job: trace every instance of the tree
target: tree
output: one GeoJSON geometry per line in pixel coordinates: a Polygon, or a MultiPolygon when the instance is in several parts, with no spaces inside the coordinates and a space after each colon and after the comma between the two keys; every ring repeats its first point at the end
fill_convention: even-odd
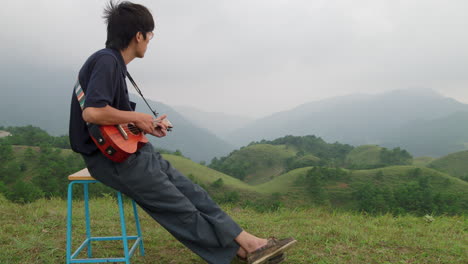
{"type": "Polygon", "coordinates": [[[391,150],[389,150],[385,148],[382,148],[380,152],[380,156],[381,162],[385,165],[410,165],[412,162],[412,156],[405,150],[401,149],[398,147],[391,150]]]}
{"type": "Polygon", "coordinates": [[[315,203],[320,204],[324,204],[328,199],[328,194],[324,188],[325,184],[325,177],[326,177],[322,171],[319,168],[315,167],[313,169],[309,170],[306,176],[308,191],[312,197],[315,203]]]}
{"type": "Polygon", "coordinates": [[[218,189],[222,187],[223,187],[224,183],[223,179],[222,178],[218,178],[218,179],[214,181],[211,185],[211,187],[218,189]]]}
{"type": "Polygon", "coordinates": [[[12,186],[12,190],[6,193],[6,197],[10,200],[14,202],[23,203],[27,203],[32,202],[42,197],[43,195],[42,191],[36,186],[30,183],[19,180],[12,186]]]}

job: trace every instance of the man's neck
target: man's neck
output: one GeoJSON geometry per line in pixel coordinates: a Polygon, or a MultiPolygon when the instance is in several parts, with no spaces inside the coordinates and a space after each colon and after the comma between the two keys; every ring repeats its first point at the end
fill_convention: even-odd
{"type": "Polygon", "coordinates": [[[120,50],[120,52],[126,65],[127,65],[136,57],[132,49],[127,48],[124,50],[120,50]]]}

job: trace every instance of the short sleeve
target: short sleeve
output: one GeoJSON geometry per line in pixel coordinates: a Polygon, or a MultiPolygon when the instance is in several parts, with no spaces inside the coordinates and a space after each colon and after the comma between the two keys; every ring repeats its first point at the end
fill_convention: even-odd
{"type": "Polygon", "coordinates": [[[84,108],[89,107],[104,107],[112,104],[113,100],[116,90],[116,82],[117,60],[113,56],[109,55],[104,55],[97,59],[92,71],[90,77],[86,90],[85,96],[86,96],[84,108]]]}

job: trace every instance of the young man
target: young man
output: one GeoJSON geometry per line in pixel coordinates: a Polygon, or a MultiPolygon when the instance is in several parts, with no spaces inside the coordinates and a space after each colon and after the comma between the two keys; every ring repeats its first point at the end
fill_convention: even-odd
{"type": "Polygon", "coordinates": [[[117,163],[105,157],[98,149],[90,137],[87,123],[95,125],[110,125],[132,123],[146,133],[159,137],[165,137],[167,132],[166,114],[156,118],[148,114],[135,112],[135,104],[129,101],[126,79],[127,70],[126,65],[136,58],[143,58],[149,43],[153,36],[154,23],[152,15],[144,6],[127,2],[116,4],[110,2],[105,11],[105,17],[107,24],[107,35],[106,48],[98,51],[90,56],[80,70],[78,79],[85,96],[85,101],[83,111],[74,93],[72,97],[69,135],[73,150],[82,154],[88,169],[94,178],[134,199],[145,211],[182,243],[209,263],[220,264],[229,263],[236,255],[250,263],[280,263],[283,259],[282,253],[297,241],[291,238],[280,240],[259,238],[244,231],[224,212],[212,200],[206,192],[175,169],[155,151],[149,142],[123,162],[117,163]]]}

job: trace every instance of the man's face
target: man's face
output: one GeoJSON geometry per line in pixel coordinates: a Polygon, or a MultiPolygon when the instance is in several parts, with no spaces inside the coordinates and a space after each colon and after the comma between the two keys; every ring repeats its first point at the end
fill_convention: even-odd
{"type": "Polygon", "coordinates": [[[137,40],[136,57],[141,58],[143,58],[145,53],[146,52],[149,41],[153,38],[154,34],[153,32],[147,32],[146,34],[146,38],[142,37],[144,33],[139,32],[137,35],[137,40]]]}

